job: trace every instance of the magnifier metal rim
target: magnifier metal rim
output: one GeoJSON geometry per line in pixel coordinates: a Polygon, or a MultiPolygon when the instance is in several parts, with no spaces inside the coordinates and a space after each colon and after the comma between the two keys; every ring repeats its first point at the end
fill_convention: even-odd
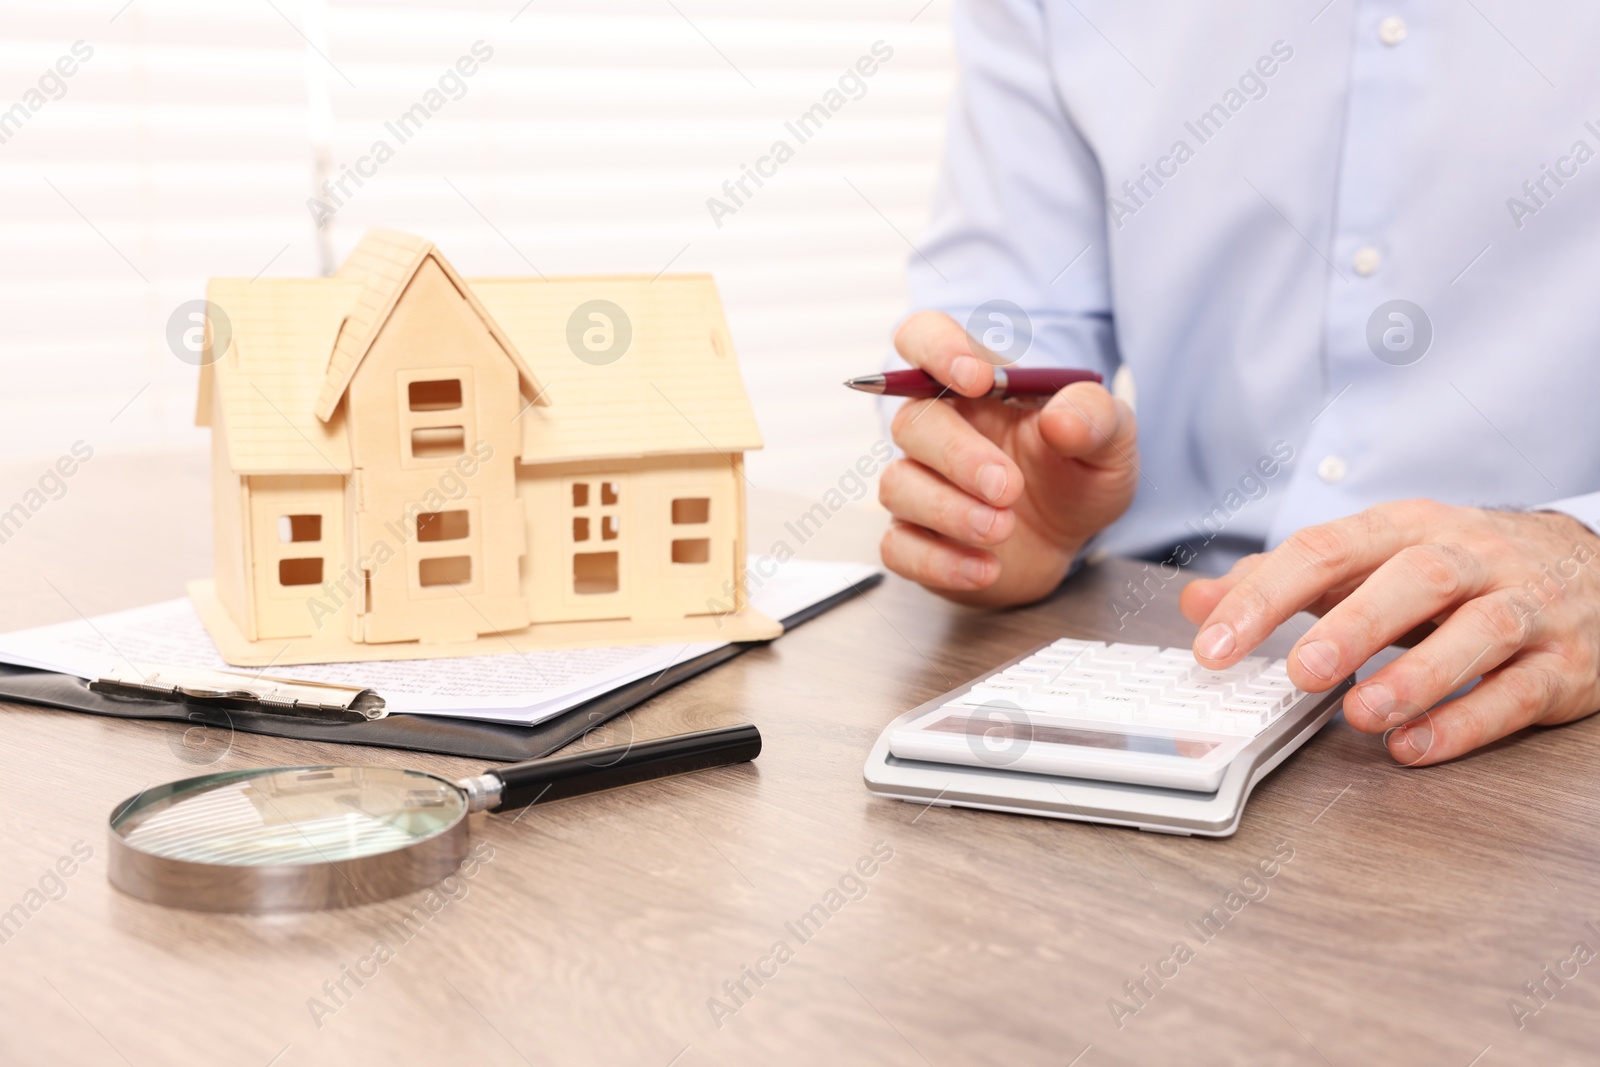
{"type": "Polygon", "coordinates": [[[345,860],[314,863],[257,865],[208,863],[150,854],[128,843],[116,827],[134,805],[147,806],[205,780],[219,786],[234,780],[284,773],[353,769],[342,764],[247,769],[194,777],[145,790],[116,805],[108,819],[109,856],[108,875],[113,886],[130,896],[160,905],[198,911],[261,914],[347,907],[389,899],[435,884],[455,870],[466,856],[469,838],[467,799],[456,782],[435,774],[402,768],[353,768],[392,771],[434,780],[461,798],[461,812],[449,825],[406,846],[345,860]]]}

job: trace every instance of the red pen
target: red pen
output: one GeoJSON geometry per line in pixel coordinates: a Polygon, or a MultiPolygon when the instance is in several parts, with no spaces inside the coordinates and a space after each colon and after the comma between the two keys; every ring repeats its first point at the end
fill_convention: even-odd
{"type": "MultiPolygon", "coordinates": [[[[999,399],[1050,396],[1071,383],[1086,381],[1100,383],[1104,380],[1099,373],[1083,370],[1048,368],[1008,368],[996,366],[994,370],[994,386],[980,399],[999,399]]],[[[932,398],[945,395],[951,389],[921,370],[909,369],[888,372],[849,379],[844,384],[852,389],[887,396],[911,398],[932,398]]]]}

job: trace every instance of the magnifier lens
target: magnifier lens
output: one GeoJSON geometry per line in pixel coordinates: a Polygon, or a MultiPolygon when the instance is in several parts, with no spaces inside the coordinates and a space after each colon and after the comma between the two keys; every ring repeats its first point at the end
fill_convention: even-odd
{"type": "Polygon", "coordinates": [[[130,846],[148,854],[200,863],[236,865],[269,865],[339,862],[407,847],[447,829],[466,813],[466,802],[459,790],[428,774],[385,768],[319,767],[221,773],[172,784],[160,798],[148,793],[113,820],[113,829],[130,846]]]}
{"type": "Polygon", "coordinates": [[[112,817],[111,828],[121,863],[114,859],[113,880],[132,894],[154,901],[219,910],[280,910],[357,903],[398,894],[447,874],[464,852],[467,798],[454,784],[429,774],[392,768],[302,767],[224,772],[181,781],[142,793],[112,817]],[[210,906],[192,902],[210,895],[210,906]]]}

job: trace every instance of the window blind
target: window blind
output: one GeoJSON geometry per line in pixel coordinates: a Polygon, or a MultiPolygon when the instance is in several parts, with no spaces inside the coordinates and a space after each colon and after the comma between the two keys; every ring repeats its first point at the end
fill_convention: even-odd
{"type": "Polygon", "coordinates": [[[880,364],[904,300],[902,270],[930,199],[952,73],[945,0],[769,0],[757,6],[730,0],[462,0],[276,0],[220,5],[194,0],[135,0],[126,7],[73,0],[44,10],[8,4],[8,39],[0,47],[0,108],[6,107],[79,39],[95,53],[0,149],[0,181],[9,193],[0,354],[15,388],[0,395],[8,452],[50,452],[86,434],[122,448],[201,440],[190,428],[195,372],[169,350],[167,320],[176,306],[201,296],[207,275],[314,274],[334,265],[372,224],[430,237],[465,275],[707,271],[716,276],[767,448],[748,464],[752,483],[820,495],[880,436],[873,405],[837,383],[880,364]]]}

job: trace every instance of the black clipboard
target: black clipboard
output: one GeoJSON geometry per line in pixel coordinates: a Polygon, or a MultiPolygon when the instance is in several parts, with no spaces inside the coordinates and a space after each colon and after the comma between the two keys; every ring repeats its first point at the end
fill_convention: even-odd
{"type": "MultiPolygon", "coordinates": [[[[766,642],[733,643],[669,667],[656,677],[629,682],[541,723],[529,726],[438,716],[395,713],[371,721],[333,722],[165,700],[111,695],[90,690],[86,680],[69,675],[0,663],[0,701],[10,701],[119,718],[193,723],[244,732],[306,740],[366,745],[498,761],[519,761],[548,755],[655,695],[766,642]]],[[[884,576],[879,572],[780,621],[787,632],[880,583],[884,576]]]]}

